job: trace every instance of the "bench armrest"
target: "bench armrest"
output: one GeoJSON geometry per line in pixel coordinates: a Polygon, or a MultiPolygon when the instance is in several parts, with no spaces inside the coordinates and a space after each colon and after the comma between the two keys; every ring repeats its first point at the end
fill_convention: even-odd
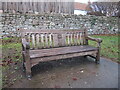
{"type": "Polygon", "coordinates": [[[100,38],[94,38],[89,36],[85,37],[89,40],[95,41],[99,44],[97,45],[99,49],[101,47],[100,43],[101,45],[102,39],[100,38]]]}
{"type": "Polygon", "coordinates": [[[100,38],[95,38],[88,36],[87,35],[87,39],[90,40],[95,41],[99,43],[103,42],[102,41],[102,39],[100,38]]]}
{"type": "Polygon", "coordinates": [[[28,43],[24,37],[22,40],[23,51],[24,50],[25,52],[26,49],[30,49],[29,41],[28,43]]]}

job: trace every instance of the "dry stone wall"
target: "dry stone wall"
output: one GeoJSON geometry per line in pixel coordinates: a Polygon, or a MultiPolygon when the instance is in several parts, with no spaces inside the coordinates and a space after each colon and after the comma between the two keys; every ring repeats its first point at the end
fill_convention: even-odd
{"type": "Polygon", "coordinates": [[[88,34],[114,34],[118,33],[118,18],[116,17],[97,16],[85,15],[87,16],[78,15],[56,14],[48,14],[40,15],[32,14],[34,15],[20,14],[1,14],[0,19],[1,34],[3,36],[18,36],[18,33],[15,31],[19,28],[30,29],[64,29],[62,28],[70,29],[74,29],[87,28],[88,32],[88,34]]]}

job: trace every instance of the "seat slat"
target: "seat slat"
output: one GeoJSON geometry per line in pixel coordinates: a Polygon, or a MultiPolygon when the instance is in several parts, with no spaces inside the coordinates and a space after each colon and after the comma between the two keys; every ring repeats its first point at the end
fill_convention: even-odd
{"type": "Polygon", "coordinates": [[[63,47],[55,48],[47,49],[33,50],[30,51],[30,56],[31,58],[42,57],[50,56],[59,55],[71,53],[74,53],[83,52],[88,51],[86,52],[91,51],[97,50],[99,49],[91,46],[86,45],[82,46],[84,45],[80,46],[75,46],[63,47]]]}
{"type": "Polygon", "coordinates": [[[33,60],[31,60],[32,66],[33,66],[39,63],[40,62],[44,62],[53,60],[57,60],[62,59],[69,60],[65,58],[70,58],[75,57],[87,55],[96,54],[98,52],[96,50],[94,51],[82,52],[69,54],[59,55],[54,56],[50,57],[46,57],[42,58],[44,57],[37,58],[33,58],[33,60]]]}

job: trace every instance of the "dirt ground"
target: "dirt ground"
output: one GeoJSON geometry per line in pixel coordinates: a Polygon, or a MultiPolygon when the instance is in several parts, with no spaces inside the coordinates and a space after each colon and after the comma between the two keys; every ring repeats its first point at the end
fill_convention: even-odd
{"type": "Polygon", "coordinates": [[[75,58],[67,59],[55,61],[53,61],[41,63],[37,65],[32,68],[32,75],[33,75],[31,80],[27,80],[24,73],[22,71],[21,73],[23,74],[23,78],[18,81],[17,81],[12,85],[8,87],[10,88],[118,88],[118,63],[116,63],[110,60],[104,59],[106,58],[101,58],[101,60],[100,64],[96,65],[93,59],[88,57],[87,59],[82,57],[77,57],[75,58]]]}

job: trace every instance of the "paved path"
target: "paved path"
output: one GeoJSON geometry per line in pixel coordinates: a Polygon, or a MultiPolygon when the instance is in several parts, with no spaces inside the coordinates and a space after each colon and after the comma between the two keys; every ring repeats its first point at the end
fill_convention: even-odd
{"type": "Polygon", "coordinates": [[[20,81],[17,82],[11,87],[16,88],[118,88],[118,64],[109,60],[102,58],[101,57],[101,61],[99,65],[96,65],[92,60],[94,59],[89,58],[89,56],[87,60],[82,57],[76,57],[78,58],[66,59],[68,60],[53,61],[45,63],[41,63],[33,68],[32,67],[33,75],[32,80],[26,80],[25,78],[20,81]]]}

